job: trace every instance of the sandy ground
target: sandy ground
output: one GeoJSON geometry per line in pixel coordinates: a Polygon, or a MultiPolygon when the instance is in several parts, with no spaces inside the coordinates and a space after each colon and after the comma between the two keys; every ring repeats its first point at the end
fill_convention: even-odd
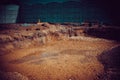
{"type": "Polygon", "coordinates": [[[102,78],[99,76],[103,74],[104,68],[102,64],[97,60],[97,56],[101,54],[102,52],[111,48],[117,45],[116,43],[111,41],[97,40],[93,41],[77,40],[61,40],[59,41],[55,41],[48,44],[46,44],[42,46],[31,46],[30,48],[22,49],[17,49],[12,51],[8,54],[0,56],[0,66],[1,70],[9,72],[18,72],[26,76],[31,80],[99,80],[102,78]]]}

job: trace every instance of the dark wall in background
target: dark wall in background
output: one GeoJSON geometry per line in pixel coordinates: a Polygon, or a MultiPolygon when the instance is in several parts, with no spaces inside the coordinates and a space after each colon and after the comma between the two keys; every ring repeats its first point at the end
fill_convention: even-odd
{"type": "Polygon", "coordinates": [[[102,8],[97,5],[93,3],[89,4],[90,3],[84,3],[72,1],[70,1],[68,2],[60,3],[54,2],[46,4],[42,4],[26,5],[21,5],[20,8],[18,22],[37,22],[38,20],[39,19],[44,22],[75,22],[92,21],[98,21],[106,23],[110,23],[111,21],[107,15],[106,12],[103,11],[102,8]]]}
{"type": "MultiPolygon", "coordinates": [[[[43,0],[2,0],[1,2],[0,0],[0,5],[4,5],[15,4],[19,5],[20,9],[19,10],[18,19],[17,17],[17,22],[21,23],[34,22],[38,22],[38,18],[39,19],[44,22],[75,22],[92,21],[97,21],[110,24],[116,25],[120,25],[120,17],[119,4],[120,4],[118,0],[72,0],[74,1],[67,0],[63,0],[63,3],[57,3],[61,1],[59,1],[55,0],[57,2],[51,2],[54,0],[49,0],[50,3],[43,4],[43,0]],[[64,2],[64,1],[68,1],[69,2],[64,2]],[[33,3],[30,2],[32,1],[33,3]],[[37,3],[38,2],[40,3],[37,3]]],[[[0,15],[1,17],[2,10],[0,10],[0,15]]],[[[47,1],[47,0],[44,1],[44,2],[47,1]]]]}

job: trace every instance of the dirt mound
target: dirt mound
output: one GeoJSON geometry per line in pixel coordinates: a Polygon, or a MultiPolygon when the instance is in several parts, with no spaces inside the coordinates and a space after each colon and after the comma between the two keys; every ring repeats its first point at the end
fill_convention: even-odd
{"type": "Polygon", "coordinates": [[[120,38],[118,34],[120,34],[120,28],[118,27],[105,27],[107,28],[103,27],[99,27],[101,28],[91,28],[86,30],[86,33],[87,35],[96,37],[101,38],[112,40],[120,41],[120,38]]]}
{"type": "Polygon", "coordinates": [[[105,73],[105,79],[110,80],[120,80],[120,74],[119,76],[120,72],[120,46],[116,46],[118,47],[115,47],[109,50],[104,52],[100,55],[98,56],[98,60],[104,65],[105,73]]]}
{"type": "Polygon", "coordinates": [[[120,66],[119,62],[120,64],[120,46],[118,46],[116,47],[111,49],[111,50],[105,51],[97,58],[107,67],[119,67],[120,66]]]}

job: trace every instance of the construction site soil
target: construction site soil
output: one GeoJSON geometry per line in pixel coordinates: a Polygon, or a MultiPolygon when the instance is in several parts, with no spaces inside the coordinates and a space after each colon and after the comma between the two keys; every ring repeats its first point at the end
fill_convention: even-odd
{"type": "MultiPolygon", "coordinates": [[[[0,29],[0,80],[119,80],[120,70],[119,66],[120,58],[120,44],[118,40],[111,40],[89,36],[88,33],[89,28],[85,28],[78,26],[76,27],[68,25],[53,24],[45,23],[40,23],[42,24],[33,25],[28,27],[24,27],[19,24],[6,25],[6,26],[2,25],[0,29]]],[[[97,29],[96,27],[93,29],[97,29]]],[[[106,27],[104,30],[107,29],[106,27]]]]}

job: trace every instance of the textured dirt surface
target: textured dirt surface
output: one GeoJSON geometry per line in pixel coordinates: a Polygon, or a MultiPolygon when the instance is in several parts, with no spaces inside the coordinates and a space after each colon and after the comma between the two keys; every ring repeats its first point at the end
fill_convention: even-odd
{"type": "Polygon", "coordinates": [[[0,65],[1,70],[3,70],[9,72],[18,72],[24,75],[30,79],[28,80],[100,80],[100,79],[102,80],[102,77],[99,76],[103,73],[104,69],[103,65],[98,61],[96,56],[97,56],[103,52],[105,50],[107,50],[117,45],[117,44],[111,41],[103,40],[98,40],[98,41],[93,38],[94,39],[90,41],[82,40],[64,40],[56,41],[40,46],[32,46],[29,48],[21,49],[17,49],[10,52],[10,54],[8,54],[0,56],[0,65]]]}
{"type": "Polygon", "coordinates": [[[0,71],[0,80],[30,80],[28,78],[23,75],[19,74],[21,73],[15,72],[4,72],[0,71]]]}
{"type": "MultiPolygon", "coordinates": [[[[110,50],[116,46],[120,44],[115,41],[119,41],[118,36],[115,35],[118,34],[119,30],[115,28],[115,30],[103,27],[86,27],[67,25],[53,24],[45,23],[41,23],[39,24],[34,24],[29,26],[23,27],[25,26],[20,26],[23,24],[12,24],[0,25],[0,75],[0,80],[19,80],[27,80],[25,79],[32,80],[116,80],[109,77],[110,76],[114,74],[107,74],[106,72],[108,72],[116,70],[113,67],[111,71],[109,67],[108,67],[107,71],[105,72],[106,65],[110,64],[112,60],[110,59],[117,59],[112,57],[114,56],[106,57],[109,56],[109,52],[104,52],[110,50]],[[102,37],[106,36],[110,38],[110,39],[115,37],[115,39],[110,40],[102,39],[98,38],[88,37],[89,34],[94,36],[95,37],[102,37]],[[101,56],[100,60],[97,56],[101,56]],[[115,32],[114,36],[113,32],[115,32]],[[109,78],[105,77],[105,76],[109,76],[107,77],[109,78]]],[[[112,56],[116,51],[110,52],[112,56]]],[[[119,49],[117,53],[119,54],[119,49]]]]}

